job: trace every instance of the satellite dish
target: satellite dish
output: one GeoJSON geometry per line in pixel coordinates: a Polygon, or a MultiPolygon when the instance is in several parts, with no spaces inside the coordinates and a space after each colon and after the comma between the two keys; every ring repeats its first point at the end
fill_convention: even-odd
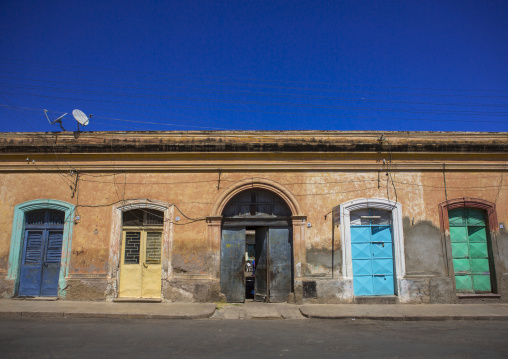
{"type": "Polygon", "coordinates": [[[88,125],[90,116],[89,118],[85,113],[78,109],[74,109],[72,113],[73,115],[73,116],[78,123],[84,126],[88,125]]]}
{"type": "Polygon", "coordinates": [[[79,127],[80,123],[82,126],[85,126],[89,124],[89,122],[90,118],[94,115],[91,115],[87,116],[84,112],[78,109],[74,109],[72,113],[74,115],[73,116],[78,123],[78,131],[80,131],[79,127]]]}
{"type": "Polygon", "coordinates": [[[66,131],[63,127],[62,122],[62,118],[68,113],[65,113],[56,119],[52,121],[49,118],[47,114],[48,111],[45,109],[44,108],[44,112],[49,123],[52,125],[56,123],[58,123],[62,130],[65,131],[66,131]]]}

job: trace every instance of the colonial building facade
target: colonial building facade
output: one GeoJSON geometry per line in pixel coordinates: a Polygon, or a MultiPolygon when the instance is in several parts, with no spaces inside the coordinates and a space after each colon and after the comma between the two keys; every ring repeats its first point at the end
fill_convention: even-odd
{"type": "Polygon", "coordinates": [[[329,303],[443,303],[508,301],[508,179],[504,178],[508,156],[508,133],[352,132],[289,131],[285,132],[116,132],[0,133],[0,292],[3,297],[56,297],[67,300],[242,301],[329,303]]]}

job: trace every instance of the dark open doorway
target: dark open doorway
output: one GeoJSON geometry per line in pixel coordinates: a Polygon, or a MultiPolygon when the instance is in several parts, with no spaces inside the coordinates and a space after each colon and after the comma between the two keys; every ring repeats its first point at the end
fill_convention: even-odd
{"type": "Polygon", "coordinates": [[[221,290],[226,296],[228,302],[244,302],[246,298],[264,302],[285,302],[293,289],[293,255],[291,221],[289,208],[279,197],[268,191],[247,191],[239,194],[229,202],[224,211],[221,246],[221,290]]]}

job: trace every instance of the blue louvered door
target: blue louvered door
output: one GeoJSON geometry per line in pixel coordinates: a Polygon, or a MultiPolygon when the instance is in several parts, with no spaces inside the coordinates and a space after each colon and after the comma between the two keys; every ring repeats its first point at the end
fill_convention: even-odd
{"type": "Polygon", "coordinates": [[[391,218],[391,212],[372,209],[365,209],[356,211],[351,213],[351,248],[353,272],[353,280],[354,294],[357,296],[369,296],[390,295],[394,295],[394,272],[393,249],[391,218]]]}
{"type": "Polygon", "coordinates": [[[62,247],[63,231],[53,230],[47,230],[46,233],[45,249],[43,258],[42,267],[41,292],[39,296],[57,296],[58,292],[58,282],[60,271],[61,257],[62,247]]]}
{"type": "Polygon", "coordinates": [[[44,210],[39,210],[28,213],[26,217],[24,242],[18,293],[19,296],[58,296],[58,282],[59,278],[62,248],[63,232],[63,212],[44,210]]]}

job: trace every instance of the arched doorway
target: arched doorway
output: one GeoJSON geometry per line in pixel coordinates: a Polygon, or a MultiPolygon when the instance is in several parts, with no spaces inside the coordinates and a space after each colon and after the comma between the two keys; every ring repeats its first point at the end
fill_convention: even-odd
{"type": "MultiPolygon", "coordinates": [[[[149,297],[144,294],[137,293],[124,292],[122,286],[131,280],[124,277],[121,285],[122,267],[132,267],[134,273],[136,264],[142,266],[141,273],[149,275],[155,286],[156,282],[160,283],[171,276],[172,232],[173,205],[153,199],[124,200],[112,207],[113,220],[109,253],[109,265],[108,272],[110,277],[116,281],[112,283],[115,291],[109,299],[114,300],[119,297],[128,298],[157,298],[162,300],[162,293],[161,289],[150,290],[155,294],[149,297]],[[126,264],[125,259],[125,248],[127,232],[139,232],[139,250],[130,252],[126,264]],[[158,249],[160,240],[160,265],[158,252],[148,252],[146,248],[155,245],[158,249]],[[143,269],[150,269],[150,273],[143,273],[143,269]],[[152,272],[158,272],[157,280],[154,276],[152,272]],[[158,238],[161,231],[162,237],[158,238]]],[[[137,233],[133,237],[129,233],[129,242],[137,244],[137,233]]],[[[139,281],[140,275],[136,273],[138,280],[132,283],[141,283],[141,290],[143,291],[143,280],[139,281]]]]}
{"type": "Polygon", "coordinates": [[[164,212],[152,209],[142,208],[138,208],[123,212],[122,219],[122,240],[118,296],[126,298],[161,298],[162,247],[162,240],[164,220],[164,212]]]}
{"type": "Polygon", "coordinates": [[[16,205],[14,212],[7,279],[14,281],[14,296],[51,296],[65,297],[67,284],[66,279],[68,277],[70,260],[74,212],[74,205],[58,200],[40,199],[26,202],[16,205]]]}
{"type": "Polygon", "coordinates": [[[28,211],[25,216],[25,228],[23,248],[20,270],[20,280],[18,292],[18,296],[49,296],[54,297],[58,296],[58,286],[61,263],[62,248],[65,217],[65,212],[57,210],[43,209],[28,211]]]}
{"type": "Polygon", "coordinates": [[[405,276],[405,262],[402,217],[402,208],[400,203],[381,198],[361,198],[344,203],[340,205],[341,217],[341,232],[343,256],[343,272],[346,278],[351,281],[353,289],[352,296],[380,296],[401,295],[401,282],[405,276]]]}
{"type": "Polygon", "coordinates": [[[496,273],[496,260],[499,256],[497,241],[497,229],[499,228],[495,203],[480,199],[466,197],[444,201],[439,206],[441,230],[446,240],[445,244],[449,276],[454,279],[456,295],[461,296],[491,294],[498,293],[499,282],[496,273]]]}
{"type": "Polygon", "coordinates": [[[266,302],[282,302],[287,301],[288,295],[293,292],[294,272],[292,221],[292,211],[283,199],[275,193],[265,189],[249,189],[238,193],[228,201],[222,212],[222,224],[220,252],[220,270],[221,292],[224,293],[228,302],[243,302],[247,299],[266,302]]]}

